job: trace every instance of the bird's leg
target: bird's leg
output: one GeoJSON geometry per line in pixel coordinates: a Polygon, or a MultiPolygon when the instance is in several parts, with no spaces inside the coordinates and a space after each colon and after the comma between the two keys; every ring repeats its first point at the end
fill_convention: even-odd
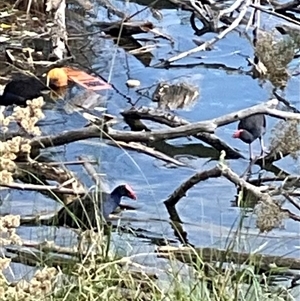
{"type": "Polygon", "coordinates": [[[254,158],[252,156],[252,142],[251,144],[250,142],[249,147],[250,160],[251,162],[254,158]]]}
{"type": "Polygon", "coordinates": [[[260,144],[261,148],[261,154],[259,155],[263,156],[264,153],[267,154],[269,153],[269,151],[264,145],[263,137],[259,137],[260,144]]]}
{"type": "Polygon", "coordinates": [[[264,152],[264,142],[262,137],[259,137],[260,144],[261,148],[261,156],[263,156],[264,152]]]}

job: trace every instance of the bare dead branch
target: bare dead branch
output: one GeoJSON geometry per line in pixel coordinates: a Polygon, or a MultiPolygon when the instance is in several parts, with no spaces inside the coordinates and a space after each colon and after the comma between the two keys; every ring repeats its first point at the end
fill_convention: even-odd
{"type": "Polygon", "coordinates": [[[69,188],[60,187],[59,185],[43,185],[25,184],[15,183],[7,184],[1,183],[0,185],[1,187],[5,187],[13,189],[23,190],[34,191],[51,191],[55,193],[67,194],[78,195],[85,195],[87,192],[84,190],[77,190],[69,188]]]}
{"type": "Polygon", "coordinates": [[[38,137],[33,139],[31,143],[32,148],[45,148],[49,147],[62,145],[80,140],[91,138],[98,138],[102,137],[118,141],[131,142],[153,142],[161,140],[169,139],[173,139],[181,137],[203,131],[206,132],[213,132],[216,127],[213,123],[205,121],[203,122],[193,123],[193,124],[180,127],[173,129],[153,131],[154,132],[137,132],[123,131],[115,130],[111,128],[102,131],[98,126],[94,126],[92,125],[88,127],[69,131],[57,135],[53,135],[38,137]]]}
{"type": "MultiPolygon", "coordinates": [[[[132,109],[122,112],[122,114],[127,121],[127,119],[134,120],[145,119],[161,123],[167,125],[171,127],[177,127],[183,125],[190,124],[189,122],[177,116],[176,116],[169,112],[162,111],[157,109],[149,108],[143,108],[138,109],[132,109]]],[[[224,141],[220,139],[220,138],[213,134],[205,133],[198,133],[192,136],[202,141],[213,147],[219,151],[225,150],[227,157],[233,159],[244,158],[244,156],[237,151],[231,147],[224,141]]]]}
{"type": "MultiPolygon", "coordinates": [[[[130,114],[132,118],[134,117],[158,122],[166,124],[170,126],[175,123],[180,126],[176,128],[182,130],[186,128],[189,129],[193,124],[196,130],[196,134],[201,130],[197,131],[197,127],[203,124],[214,124],[215,127],[220,127],[232,123],[249,116],[257,114],[267,114],[278,118],[285,119],[287,118],[296,119],[300,118],[300,113],[299,115],[281,111],[279,110],[273,111],[269,111],[278,105],[278,99],[272,99],[268,101],[254,106],[221,116],[206,121],[202,121],[194,123],[188,123],[184,120],[170,113],[166,113],[162,111],[156,110],[154,115],[151,110],[143,108],[137,111],[133,109],[125,112],[125,116],[126,115],[130,114]],[[151,115],[148,113],[151,112],[151,115]]],[[[156,131],[154,131],[151,133],[155,135],[156,131]]]]}
{"type": "Polygon", "coordinates": [[[291,10],[300,6],[300,4],[299,0],[292,0],[284,3],[280,3],[276,1],[271,1],[272,4],[275,10],[275,11],[279,12],[282,11],[286,11],[291,10]]]}
{"type": "Polygon", "coordinates": [[[202,121],[194,123],[188,125],[177,127],[178,128],[160,130],[149,132],[128,132],[120,131],[109,128],[108,132],[106,136],[113,139],[118,141],[131,142],[153,142],[163,140],[173,139],[187,136],[192,135],[198,132],[208,132],[212,133],[216,129],[216,125],[209,121],[202,121]]]}
{"type": "Polygon", "coordinates": [[[289,17],[279,13],[272,10],[267,9],[262,6],[258,5],[251,4],[250,6],[263,12],[277,17],[289,22],[297,25],[300,26],[300,22],[293,19],[289,17]]]}
{"type": "Polygon", "coordinates": [[[97,188],[98,186],[100,190],[104,191],[106,189],[103,189],[101,181],[101,176],[96,171],[94,167],[89,163],[89,159],[88,158],[84,156],[80,156],[79,159],[84,162],[83,165],[87,172],[91,177],[96,184],[97,188]]]}
{"type": "MultiPolygon", "coordinates": [[[[115,141],[132,142],[153,142],[168,139],[172,139],[191,135],[195,135],[202,131],[207,132],[213,132],[216,127],[223,126],[252,115],[260,113],[283,119],[293,119],[300,120],[300,114],[296,113],[284,112],[273,108],[278,105],[278,100],[273,99],[268,102],[222,116],[206,121],[202,121],[184,125],[175,128],[169,129],[158,130],[150,132],[135,132],[115,130],[109,127],[102,130],[102,129],[97,126],[92,125],[88,127],[61,133],[57,135],[43,136],[34,138],[31,143],[32,148],[35,149],[57,146],[84,139],[99,137],[107,138],[115,141]]],[[[140,117],[146,118],[148,116],[144,115],[140,117]]],[[[161,115],[158,120],[162,120],[161,115]]],[[[178,118],[177,122],[182,122],[178,118]]],[[[171,120],[173,116],[169,115],[171,120]]]]}
{"type": "MultiPolygon", "coordinates": [[[[200,248],[178,247],[164,246],[158,248],[157,251],[159,257],[170,258],[174,257],[179,260],[186,263],[193,263],[191,262],[199,263],[199,258],[206,262],[218,261],[223,262],[233,262],[237,264],[244,264],[249,262],[249,252],[240,252],[216,249],[214,248],[200,248]]],[[[296,258],[291,258],[279,256],[253,253],[251,255],[251,262],[257,266],[265,270],[269,270],[271,265],[275,264],[278,267],[288,267],[291,269],[300,269],[300,259],[296,258]]]]}
{"type": "Polygon", "coordinates": [[[283,193],[284,197],[294,206],[300,211],[300,206],[289,194],[285,193],[283,193]]]}
{"type": "Polygon", "coordinates": [[[223,38],[230,32],[238,26],[244,17],[246,13],[248,8],[250,5],[252,1],[250,0],[245,0],[244,3],[243,7],[242,7],[238,17],[233,21],[231,25],[215,37],[199,46],[190,50],[181,53],[166,60],[161,64],[158,65],[162,66],[160,65],[166,65],[170,64],[187,56],[197,52],[206,50],[209,46],[210,47],[217,42],[223,38]]]}
{"type": "Polygon", "coordinates": [[[191,177],[186,181],[179,186],[164,202],[168,210],[169,207],[173,207],[177,204],[180,199],[186,196],[187,191],[195,185],[202,181],[204,181],[210,178],[220,177],[221,176],[221,172],[219,168],[218,167],[214,167],[214,168],[200,172],[198,172],[191,177]]]}
{"type": "Polygon", "coordinates": [[[107,141],[107,144],[127,149],[133,150],[144,153],[151,156],[166,162],[169,163],[174,164],[178,166],[188,166],[184,163],[180,162],[180,161],[170,157],[165,154],[154,149],[141,144],[140,143],[132,142],[127,143],[122,141],[116,141],[110,140],[112,141],[107,141]]]}
{"type": "Polygon", "coordinates": [[[210,178],[220,177],[222,175],[235,185],[245,189],[252,193],[259,202],[264,204],[269,207],[271,213],[281,212],[283,215],[274,216],[270,216],[263,225],[258,225],[262,231],[269,231],[280,224],[286,213],[289,218],[290,218],[296,221],[300,221],[300,217],[288,210],[280,208],[280,206],[276,204],[268,191],[268,187],[258,187],[251,184],[232,171],[223,161],[226,153],[222,152],[220,161],[216,167],[212,169],[205,171],[196,173],[186,181],[180,185],[164,203],[170,215],[171,219],[174,217],[175,221],[180,221],[180,218],[175,208],[176,205],[181,198],[185,196],[187,191],[200,181],[204,181],[210,178]]]}
{"type": "Polygon", "coordinates": [[[296,113],[300,113],[300,112],[295,106],[291,105],[291,103],[286,99],[281,96],[276,92],[274,91],[273,93],[276,98],[281,102],[288,108],[293,112],[296,113]]]}
{"type": "Polygon", "coordinates": [[[224,15],[229,14],[236,10],[243,5],[244,0],[236,0],[238,1],[234,1],[230,7],[223,9],[219,12],[220,17],[224,15]]]}
{"type": "Polygon", "coordinates": [[[54,253],[49,256],[49,254],[46,254],[37,250],[31,249],[29,250],[24,248],[10,247],[6,247],[6,251],[9,252],[0,255],[2,257],[11,258],[12,262],[21,263],[30,266],[36,266],[38,262],[42,262],[48,266],[58,266],[61,268],[66,268],[70,266],[74,265],[80,261],[76,258],[72,258],[65,256],[63,257],[54,253]]]}
{"type": "MultiPolygon", "coordinates": [[[[79,253],[79,251],[77,247],[64,247],[58,246],[53,242],[55,241],[45,241],[40,243],[31,241],[22,241],[22,245],[23,247],[32,248],[47,253],[55,253],[63,255],[67,255],[71,256],[78,257],[79,253]]],[[[79,254],[82,255],[86,255],[84,254],[79,254]]]]}

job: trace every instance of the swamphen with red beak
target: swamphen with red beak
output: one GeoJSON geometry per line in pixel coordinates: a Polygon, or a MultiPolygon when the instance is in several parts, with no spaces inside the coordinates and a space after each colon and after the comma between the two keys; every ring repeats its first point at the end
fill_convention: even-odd
{"type": "Polygon", "coordinates": [[[252,148],[251,146],[253,141],[254,141],[258,138],[260,141],[261,151],[261,155],[263,155],[264,151],[263,137],[261,137],[265,134],[266,130],[266,119],[264,114],[257,114],[245,118],[241,120],[240,121],[238,125],[238,130],[233,134],[233,138],[238,138],[249,145],[250,161],[252,158],[252,148]]]}
{"type": "Polygon", "coordinates": [[[136,200],[136,195],[132,188],[127,184],[116,187],[111,193],[101,192],[92,192],[82,199],[78,199],[74,201],[68,205],[60,209],[58,213],[54,218],[56,220],[52,223],[62,226],[66,225],[73,228],[80,228],[89,229],[97,227],[97,216],[99,215],[106,220],[111,213],[120,205],[121,199],[124,196],[136,200]]]}

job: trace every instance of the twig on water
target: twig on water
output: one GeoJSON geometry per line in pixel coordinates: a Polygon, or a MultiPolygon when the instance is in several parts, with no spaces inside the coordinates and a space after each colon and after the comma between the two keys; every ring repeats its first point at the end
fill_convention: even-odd
{"type": "Polygon", "coordinates": [[[243,7],[240,12],[239,16],[233,21],[231,25],[215,37],[199,46],[190,50],[183,52],[164,61],[163,63],[159,64],[160,65],[166,65],[171,64],[171,63],[186,57],[187,56],[197,52],[206,50],[209,46],[210,47],[217,42],[223,38],[230,32],[236,28],[244,17],[250,4],[251,4],[252,0],[245,0],[244,3],[243,7]]]}
{"type": "Polygon", "coordinates": [[[0,187],[5,187],[13,189],[23,190],[34,191],[51,191],[55,193],[67,194],[78,195],[85,195],[87,192],[84,190],[78,190],[67,188],[62,187],[59,185],[40,185],[28,184],[12,183],[8,184],[2,183],[1,182],[0,187]]]}

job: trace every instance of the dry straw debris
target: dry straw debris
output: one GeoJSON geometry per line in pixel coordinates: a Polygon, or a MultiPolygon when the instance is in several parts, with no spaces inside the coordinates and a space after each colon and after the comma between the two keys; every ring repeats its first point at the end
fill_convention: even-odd
{"type": "Polygon", "coordinates": [[[275,127],[271,130],[272,137],[270,141],[271,148],[282,154],[290,154],[292,158],[296,160],[298,157],[298,153],[300,149],[300,132],[299,121],[295,120],[290,120],[286,121],[281,121],[277,123],[275,127]]]}
{"type": "Polygon", "coordinates": [[[271,32],[265,32],[261,31],[258,36],[256,47],[256,54],[259,59],[266,68],[267,72],[265,75],[275,87],[284,88],[290,76],[288,69],[288,65],[293,59],[296,51],[300,46],[300,37],[290,36],[278,39],[276,37],[275,31],[271,32]]]}
{"type": "Polygon", "coordinates": [[[256,206],[254,211],[257,216],[256,223],[257,228],[259,229],[261,233],[268,232],[276,228],[280,228],[284,226],[284,220],[288,218],[288,214],[286,212],[282,211],[280,206],[275,203],[271,203],[261,202],[256,206]]]}

